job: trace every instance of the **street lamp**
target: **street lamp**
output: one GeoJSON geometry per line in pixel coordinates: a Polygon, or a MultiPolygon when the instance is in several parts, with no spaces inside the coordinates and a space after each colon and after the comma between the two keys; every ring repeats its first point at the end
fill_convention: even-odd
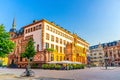
{"type": "Polygon", "coordinates": [[[90,67],[91,57],[89,56],[87,56],[87,62],[89,69],[90,67]]]}
{"type": "Polygon", "coordinates": [[[107,53],[104,57],[105,65],[105,69],[107,69],[108,63],[108,58],[107,53]]]}

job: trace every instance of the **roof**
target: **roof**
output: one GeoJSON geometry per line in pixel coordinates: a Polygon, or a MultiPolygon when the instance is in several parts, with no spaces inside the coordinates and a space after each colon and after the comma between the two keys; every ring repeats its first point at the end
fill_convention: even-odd
{"type": "MultiPolygon", "coordinates": [[[[24,28],[34,25],[43,21],[47,22],[47,23],[52,25],[59,29],[63,30],[73,36],[73,34],[69,31],[65,29],[64,28],[59,26],[59,25],[54,24],[54,22],[49,22],[48,20],[44,19],[38,21],[36,20],[34,20],[33,23],[30,24],[23,27],[24,28]]],[[[90,43],[87,42],[82,38],[77,35],[77,38],[87,43],[88,44],[90,43]]]]}
{"type": "MultiPolygon", "coordinates": [[[[105,46],[111,47],[112,46],[116,46],[119,41],[120,43],[120,40],[115,41],[111,42],[101,44],[101,45],[104,49],[105,46]]],[[[98,45],[94,45],[92,46],[89,47],[90,50],[98,48],[98,45]]]]}

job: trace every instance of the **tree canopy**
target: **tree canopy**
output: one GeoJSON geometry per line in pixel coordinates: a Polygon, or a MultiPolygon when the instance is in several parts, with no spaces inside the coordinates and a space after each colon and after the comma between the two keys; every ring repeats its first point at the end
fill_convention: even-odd
{"type": "Polygon", "coordinates": [[[8,32],[5,31],[4,26],[5,25],[0,25],[0,57],[5,57],[6,54],[8,54],[13,51],[15,44],[10,40],[10,36],[8,32]]]}
{"type": "Polygon", "coordinates": [[[53,52],[55,50],[51,48],[47,48],[46,51],[51,52],[53,52]]]}
{"type": "Polygon", "coordinates": [[[33,39],[30,38],[26,46],[25,51],[25,52],[21,54],[21,56],[28,59],[32,58],[35,54],[36,53],[34,45],[33,39]]]}

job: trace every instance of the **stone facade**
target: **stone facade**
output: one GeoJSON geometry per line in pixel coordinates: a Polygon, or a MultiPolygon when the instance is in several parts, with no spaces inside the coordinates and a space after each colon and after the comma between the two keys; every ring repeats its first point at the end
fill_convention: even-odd
{"type": "MultiPolygon", "coordinates": [[[[40,66],[43,62],[44,63],[51,61],[63,61],[61,60],[77,61],[82,63],[86,63],[86,50],[88,49],[89,45],[86,41],[82,39],[75,34],[73,34],[70,32],[58,26],[53,23],[43,19],[43,20],[38,21],[34,21],[33,23],[23,27],[18,31],[17,32],[14,24],[12,28],[10,31],[11,39],[14,43],[15,41],[16,46],[14,50],[9,56],[9,64],[14,63],[18,65],[18,67],[25,67],[27,64],[27,60],[23,58],[20,57],[20,54],[25,51],[25,46],[29,38],[33,38],[34,42],[35,42],[34,47],[35,45],[36,54],[33,59],[32,62],[33,63],[38,63],[40,66]],[[53,52],[50,52],[46,50],[49,48],[50,48],[54,50],[53,52]],[[68,56],[69,54],[69,58],[68,56]]],[[[15,25],[15,22],[13,22],[14,23],[15,25]]]]}
{"type": "Polygon", "coordinates": [[[91,50],[90,49],[90,53],[91,63],[96,65],[97,66],[102,66],[102,65],[104,62],[104,51],[102,46],[101,45],[100,43],[98,46],[98,47],[91,50]]]}
{"type": "MultiPolygon", "coordinates": [[[[101,45],[103,49],[101,51],[103,52],[104,51],[103,55],[104,53],[103,59],[105,64],[105,59],[107,59],[107,63],[109,66],[118,65],[116,66],[120,65],[120,41],[118,40],[119,41],[108,42],[110,43],[105,43],[101,44],[101,45]]],[[[96,46],[92,46],[90,47],[91,55],[95,49],[97,53],[99,53],[97,49],[98,49],[98,45],[94,45],[96,46]]]]}

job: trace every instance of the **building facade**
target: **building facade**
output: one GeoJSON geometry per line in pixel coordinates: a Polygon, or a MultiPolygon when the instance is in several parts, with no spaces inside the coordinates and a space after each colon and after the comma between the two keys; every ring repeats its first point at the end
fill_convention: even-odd
{"type": "Polygon", "coordinates": [[[99,46],[95,46],[96,48],[91,49],[90,52],[90,56],[91,60],[90,58],[92,64],[93,64],[97,66],[102,66],[102,65],[104,62],[104,52],[103,48],[101,44],[97,45],[99,46]]]}
{"type": "Polygon", "coordinates": [[[35,45],[36,54],[32,60],[33,63],[37,63],[40,64],[45,63],[51,61],[60,61],[64,60],[75,61],[83,63],[86,63],[86,50],[88,49],[89,45],[86,41],[79,37],[75,34],[73,34],[70,32],[58,26],[53,23],[43,19],[44,20],[36,21],[32,21],[34,22],[30,24],[21,28],[19,31],[16,31],[16,27],[15,20],[13,22],[12,29],[10,30],[11,40],[16,43],[16,48],[15,46],[14,52],[12,52],[9,56],[9,64],[14,63],[18,65],[18,67],[23,67],[27,65],[27,63],[26,59],[23,58],[19,55],[25,50],[25,46],[29,38],[33,38],[34,42],[35,42],[34,47],[35,45]],[[48,48],[55,50],[52,52],[47,51],[48,48]]]}
{"type": "MultiPolygon", "coordinates": [[[[103,56],[104,64],[106,59],[107,61],[107,65],[111,66],[115,66],[118,65],[116,66],[120,65],[120,40],[116,41],[110,42],[109,43],[105,43],[101,44],[101,45],[103,49],[102,49],[104,52],[104,58],[103,56]]],[[[94,45],[96,46],[91,46],[90,49],[92,55],[92,50],[99,48],[98,47],[98,45],[94,45]]],[[[98,51],[97,50],[97,52],[98,52],[98,51]]]]}

